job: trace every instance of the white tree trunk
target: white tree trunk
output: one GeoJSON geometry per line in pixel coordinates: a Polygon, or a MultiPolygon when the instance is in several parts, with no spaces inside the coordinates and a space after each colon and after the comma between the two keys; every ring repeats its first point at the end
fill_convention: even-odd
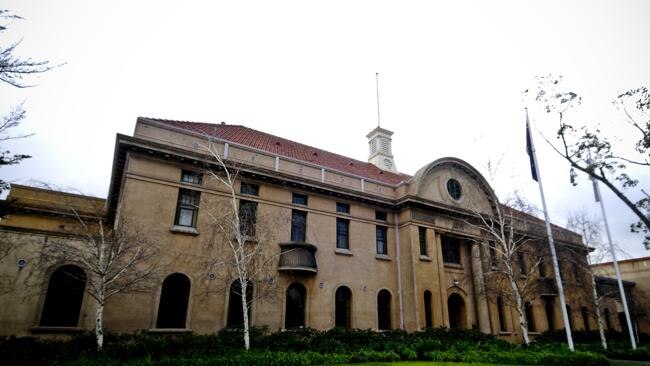
{"type": "Polygon", "coordinates": [[[516,305],[516,309],[518,314],[519,319],[519,323],[524,343],[527,347],[530,343],[527,322],[525,314],[525,304],[522,300],[519,289],[513,276],[512,275],[508,275],[509,280],[515,296],[516,305]]]}
{"type": "Polygon", "coordinates": [[[242,282],[240,278],[241,287],[240,285],[241,291],[242,306],[243,314],[244,340],[245,349],[248,350],[250,349],[249,322],[248,313],[247,287],[248,287],[247,281],[243,281],[242,282]]]}
{"type": "Polygon", "coordinates": [[[103,302],[98,302],[96,311],[95,324],[95,331],[97,347],[97,351],[102,351],[103,349],[104,334],[103,327],[103,312],[104,306],[103,302]]]}
{"type": "Polygon", "coordinates": [[[593,296],[594,303],[596,315],[599,331],[601,342],[603,349],[607,350],[607,342],[604,329],[602,316],[601,315],[601,306],[600,300],[598,296],[596,282],[594,276],[592,272],[591,277],[592,292],[593,296]]]}

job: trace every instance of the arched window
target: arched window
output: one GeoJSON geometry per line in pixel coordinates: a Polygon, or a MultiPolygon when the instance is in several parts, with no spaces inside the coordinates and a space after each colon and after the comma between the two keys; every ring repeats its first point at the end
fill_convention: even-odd
{"type": "Polygon", "coordinates": [[[384,330],[391,329],[391,294],[388,290],[384,289],[378,293],[377,300],[378,326],[378,330],[384,330]]]}
{"type": "Polygon", "coordinates": [[[425,289],[424,294],[424,302],[425,322],[425,326],[426,328],[430,328],[433,326],[432,321],[432,295],[431,291],[425,289]]]}
{"type": "Polygon", "coordinates": [[[467,315],[463,298],[459,294],[453,293],[448,297],[448,305],[449,325],[451,329],[467,329],[467,315]]]}
{"type": "MultiPolygon", "coordinates": [[[[230,287],[227,323],[227,327],[242,327],[244,322],[243,318],[242,297],[242,289],[239,280],[234,280],[230,287]]],[[[249,281],[246,287],[246,296],[248,304],[248,317],[250,322],[251,314],[251,309],[250,305],[253,293],[253,285],[249,281]]]]}
{"type": "Polygon", "coordinates": [[[505,313],[504,305],[502,297],[497,297],[497,309],[499,321],[499,331],[502,332],[506,332],[507,330],[506,324],[505,313]]]}
{"type": "Polygon", "coordinates": [[[80,267],[73,265],[64,265],[55,270],[50,277],[40,320],[40,326],[72,327],[76,327],[78,324],[86,281],[86,277],[85,273],[80,267]]]}
{"type": "Polygon", "coordinates": [[[555,318],[554,313],[554,309],[553,300],[551,299],[546,299],[545,308],[546,318],[547,320],[548,330],[552,331],[555,330],[555,324],[554,320],[555,318]]]}
{"type": "Polygon", "coordinates": [[[533,332],[537,331],[536,330],[536,326],[534,318],[533,309],[532,305],[530,302],[526,302],[525,305],[525,312],[526,320],[528,328],[528,331],[533,332]]]}
{"type": "Polygon", "coordinates": [[[345,286],[341,286],[336,290],[335,297],[335,326],[338,327],[351,328],[352,324],[351,319],[351,312],[352,294],[350,289],[345,286]]]}
{"type": "Polygon", "coordinates": [[[290,285],[287,290],[286,295],[285,322],[285,328],[305,327],[306,291],[304,286],[300,283],[295,282],[290,285]]]}
{"type": "Polygon", "coordinates": [[[189,279],[186,275],[179,273],[175,273],[166,277],[162,285],[157,319],[156,328],[166,328],[183,329],[187,327],[186,323],[191,283],[189,279]]]}

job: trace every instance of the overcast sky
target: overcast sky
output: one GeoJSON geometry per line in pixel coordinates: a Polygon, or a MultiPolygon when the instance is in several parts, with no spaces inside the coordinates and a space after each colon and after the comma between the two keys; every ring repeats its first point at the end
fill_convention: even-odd
{"type": "MultiPolygon", "coordinates": [[[[567,117],[577,123],[599,124],[623,145],[632,145],[635,137],[611,102],[619,92],[650,83],[650,1],[391,1],[263,2],[167,1],[85,1],[4,0],[1,6],[26,19],[14,22],[0,38],[1,46],[22,38],[18,54],[65,65],[28,81],[38,86],[21,90],[0,84],[0,114],[22,101],[29,115],[19,131],[36,133],[31,138],[11,143],[10,150],[34,156],[17,166],[1,168],[3,179],[25,184],[31,180],[48,182],[103,197],[107,194],[116,133],[132,134],[137,116],[239,124],[365,161],[369,151],[365,135],[377,125],[375,83],[375,72],[380,72],[381,126],[393,131],[393,150],[399,171],[411,174],[435,159],[451,155],[468,161],[487,176],[486,161],[502,160],[493,186],[501,197],[516,189],[541,207],[537,185],[531,180],[525,150],[523,90],[535,87],[535,75],[562,74],[568,87],[583,97],[582,107],[567,117]]],[[[589,182],[582,176],[577,188],[569,184],[569,167],[543,142],[540,133],[552,139],[558,122],[529,105],[536,128],[536,143],[552,221],[564,226],[568,212],[584,209],[599,216],[589,182]]],[[[646,255],[640,236],[628,233],[634,216],[603,187],[614,238],[633,257],[646,255]]],[[[649,172],[635,171],[641,187],[649,191],[649,172]]]]}

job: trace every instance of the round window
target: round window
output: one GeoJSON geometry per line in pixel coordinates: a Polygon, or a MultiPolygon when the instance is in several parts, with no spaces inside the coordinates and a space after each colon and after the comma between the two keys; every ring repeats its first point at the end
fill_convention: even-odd
{"type": "Polygon", "coordinates": [[[462,194],[462,191],[460,183],[455,179],[452,178],[447,181],[447,189],[450,196],[455,200],[461,199],[460,198],[462,194]]]}
{"type": "Polygon", "coordinates": [[[390,159],[384,159],[384,163],[385,167],[390,168],[388,169],[392,168],[392,163],[390,159]]]}

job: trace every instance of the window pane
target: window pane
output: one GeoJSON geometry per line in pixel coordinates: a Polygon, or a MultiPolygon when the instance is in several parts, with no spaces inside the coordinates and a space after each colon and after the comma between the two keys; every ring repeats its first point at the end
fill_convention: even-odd
{"type": "Polygon", "coordinates": [[[307,213],[302,211],[294,210],[292,212],[291,239],[291,241],[300,242],[305,242],[306,234],[306,219],[307,213]]]}
{"type": "Polygon", "coordinates": [[[201,184],[202,182],[202,174],[200,173],[195,172],[186,170],[182,170],[181,173],[181,182],[189,183],[194,184],[201,184]]]}
{"type": "Polygon", "coordinates": [[[181,208],[179,211],[179,215],[177,225],[184,226],[194,226],[192,225],[193,217],[193,213],[194,211],[190,209],[181,208]]]}
{"type": "Polygon", "coordinates": [[[376,229],[376,244],[377,254],[387,254],[386,235],[386,227],[381,226],[377,226],[376,229]]]}
{"type": "Polygon", "coordinates": [[[422,227],[419,227],[419,238],[420,250],[420,254],[425,256],[427,255],[427,251],[426,232],[426,228],[422,227]]]}
{"type": "Polygon", "coordinates": [[[245,183],[241,183],[241,193],[244,194],[253,195],[258,196],[259,192],[259,187],[258,185],[245,183]]]}
{"type": "Polygon", "coordinates": [[[342,213],[349,214],[349,210],[350,208],[348,204],[342,203],[338,203],[337,202],[336,207],[337,212],[342,213]]]}
{"type": "Polygon", "coordinates": [[[337,218],[337,248],[345,249],[349,249],[349,220],[337,218]]]}
{"type": "Polygon", "coordinates": [[[292,203],[294,204],[307,205],[307,196],[305,195],[295,193],[293,194],[292,203]]]}
{"type": "Polygon", "coordinates": [[[243,235],[251,236],[255,236],[256,220],[257,204],[258,203],[244,200],[240,200],[239,213],[240,226],[240,230],[243,235]]]}
{"type": "Polygon", "coordinates": [[[448,263],[457,264],[461,264],[460,255],[460,239],[444,235],[441,238],[442,250],[443,258],[443,262],[448,263]]]}
{"type": "Polygon", "coordinates": [[[376,220],[385,221],[387,220],[387,213],[382,211],[376,211],[376,220]]]}

